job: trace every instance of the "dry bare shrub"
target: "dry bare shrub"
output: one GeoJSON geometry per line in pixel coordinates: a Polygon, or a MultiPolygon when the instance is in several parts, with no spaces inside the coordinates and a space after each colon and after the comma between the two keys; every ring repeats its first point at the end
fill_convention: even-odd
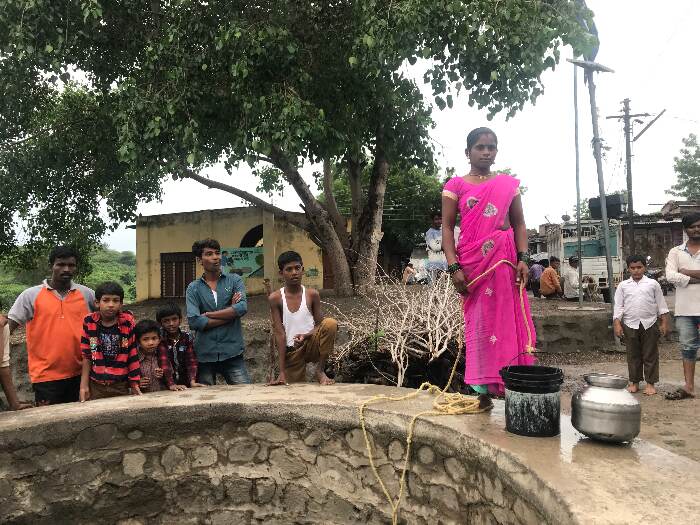
{"type": "Polygon", "coordinates": [[[461,299],[455,290],[449,275],[443,272],[431,284],[405,286],[400,281],[384,275],[379,278],[376,283],[362,290],[361,294],[373,307],[349,315],[331,304],[327,304],[343,329],[348,332],[349,339],[335,351],[333,361],[340,368],[351,353],[355,359],[372,361],[373,356],[383,355],[389,358],[394,367],[394,374],[381,369],[372,362],[373,368],[390,383],[403,387],[410,362],[427,363],[438,358],[450,349],[450,362],[463,346],[464,323],[461,299]]]}

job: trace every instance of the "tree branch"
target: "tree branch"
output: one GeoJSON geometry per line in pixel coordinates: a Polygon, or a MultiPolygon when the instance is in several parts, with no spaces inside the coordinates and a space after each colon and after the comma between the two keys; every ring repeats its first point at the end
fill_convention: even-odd
{"type": "Polygon", "coordinates": [[[224,183],[209,179],[196,173],[191,169],[182,167],[178,173],[179,178],[187,178],[196,181],[210,188],[217,189],[233,194],[254,205],[261,208],[290,223],[311,233],[313,227],[306,218],[277,207],[255,195],[224,183]]]}
{"type": "Polygon", "coordinates": [[[351,209],[352,231],[352,247],[356,251],[359,243],[359,223],[363,208],[362,195],[362,186],[361,179],[362,165],[359,159],[354,159],[349,154],[346,158],[348,167],[348,177],[351,195],[351,209]]]}

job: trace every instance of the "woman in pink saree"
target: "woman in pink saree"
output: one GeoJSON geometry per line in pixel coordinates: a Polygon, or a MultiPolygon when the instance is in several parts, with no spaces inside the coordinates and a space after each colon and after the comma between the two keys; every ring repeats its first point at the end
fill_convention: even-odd
{"type": "Polygon", "coordinates": [[[505,390],[499,372],[503,366],[532,364],[534,358],[527,352],[529,343],[535,347],[535,334],[526,293],[522,307],[520,297],[520,285],[527,285],[528,267],[525,261],[527,254],[527,236],[518,180],[506,174],[492,173],[490,169],[497,152],[497,136],[489,128],[477,128],[468,134],[466,153],[472,167],[466,176],[453,178],[445,184],[442,197],[443,235],[442,244],[454,285],[463,296],[466,355],[465,383],[480,394],[502,395],[505,390]],[[458,212],[461,217],[461,233],[457,244],[454,238],[454,228],[458,212]],[[486,272],[486,274],[467,288],[467,284],[486,272]],[[511,262],[497,264],[501,259],[511,262]]]}

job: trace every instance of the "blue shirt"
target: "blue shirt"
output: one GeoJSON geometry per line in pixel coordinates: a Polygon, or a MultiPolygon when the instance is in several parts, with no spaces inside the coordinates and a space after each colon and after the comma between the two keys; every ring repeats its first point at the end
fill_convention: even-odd
{"type": "Polygon", "coordinates": [[[193,343],[198,362],[214,362],[221,361],[241,355],[244,351],[244,343],[240,318],[247,312],[247,299],[243,279],[236,274],[221,273],[216,289],[217,300],[203,276],[188,285],[186,295],[187,316],[190,329],[197,332],[193,343]],[[237,312],[237,316],[232,322],[212,329],[204,330],[209,320],[203,313],[221,310],[227,307],[231,307],[237,312]],[[232,298],[235,293],[240,293],[242,297],[238,303],[232,305],[232,298]]]}

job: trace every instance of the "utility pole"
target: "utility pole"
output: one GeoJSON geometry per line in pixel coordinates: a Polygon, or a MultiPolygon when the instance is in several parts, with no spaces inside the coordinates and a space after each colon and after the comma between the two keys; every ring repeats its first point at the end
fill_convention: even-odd
{"type": "MultiPolygon", "coordinates": [[[[611,306],[614,313],[615,279],[615,274],[613,273],[608,218],[602,162],[601,145],[601,140],[599,134],[598,116],[595,92],[594,76],[594,72],[613,72],[613,70],[607,67],[595,62],[583,60],[566,59],[575,65],[584,69],[584,77],[588,85],[591,114],[593,137],[593,151],[595,159],[601,207],[602,226],[604,234],[604,242],[606,257],[606,262],[611,306]]],[[[614,338],[616,345],[619,346],[618,338],[614,338]]],[[[610,320],[612,324],[612,314],[610,320]]]]}
{"type": "Polygon", "coordinates": [[[622,101],[623,107],[623,111],[622,115],[607,116],[607,119],[615,118],[623,120],[626,154],[626,173],[628,229],[629,241],[628,246],[630,255],[636,254],[636,246],[634,226],[634,213],[633,194],[632,171],[631,165],[632,155],[631,149],[632,135],[632,119],[638,117],[646,117],[651,116],[647,113],[639,114],[630,114],[630,99],[627,98],[622,101]]]}
{"type": "Polygon", "coordinates": [[[578,273],[579,309],[583,304],[583,255],[582,250],[581,211],[580,178],[579,141],[578,101],[578,85],[577,76],[578,66],[574,65],[573,72],[573,80],[574,84],[573,88],[574,116],[575,144],[575,168],[576,190],[577,238],[578,238],[577,249],[577,256],[579,260],[578,265],[578,273]]]}

